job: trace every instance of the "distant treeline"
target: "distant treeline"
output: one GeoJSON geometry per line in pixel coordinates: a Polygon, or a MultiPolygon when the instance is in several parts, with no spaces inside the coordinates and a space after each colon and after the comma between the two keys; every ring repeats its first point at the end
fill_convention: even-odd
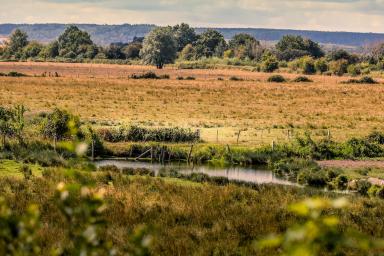
{"type": "MultiPolygon", "coordinates": [[[[261,41],[278,41],[285,35],[297,35],[308,38],[323,44],[330,44],[352,46],[359,47],[382,41],[384,41],[384,34],[376,33],[339,32],[333,32],[301,30],[275,29],[249,28],[214,28],[222,34],[227,41],[235,35],[241,33],[246,33],[251,35],[261,41]]],[[[151,31],[156,26],[148,24],[133,25],[129,24],[117,25],[76,24],[79,28],[86,31],[91,35],[92,39],[96,44],[105,46],[117,42],[131,42],[136,37],[143,37],[151,31]]],[[[55,40],[68,25],[64,24],[0,24],[0,35],[8,36],[16,29],[20,29],[28,33],[31,40],[36,40],[42,42],[49,42],[55,40]]],[[[200,34],[207,30],[206,28],[196,28],[196,32],[200,34]]]]}
{"type": "Polygon", "coordinates": [[[330,75],[342,75],[346,73],[353,75],[368,74],[372,71],[382,71],[384,67],[384,43],[379,43],[368,48],[364,54],[353,54],[341,49],[329,51],[324,50],[317,42],[305,37],[294,35],[285,35],[273,46],[268,47],[261,44],[259,40],[247,33],[240,33],[233,36],[229,41],[225,40],[225,36],[215,29],[209,29],[200,34],[187,24],[183,23],[175,26],[157,27],[153,28],[145,37],[134,37],[130,43],[113,43],[108,46],[101,46],[94,43],[89,33],[80,29],[76,25],[67,26],[58,39],[46,44],[29,40],[29,34],[17,28],[11,35],[5,46],[0,48],[0,59],[16,61],[21,60],[49,61],[53,60],[79,62],[93,60],[135,61],[160,68],[167,64],[177,63],[180,68],[203,68],[207,62],[214,62],[218,60],[226,65],[251,66],[255,71],[272,72],[278,69],[287,69],[292,72],[308,74],[323,73],[330,75]]]}

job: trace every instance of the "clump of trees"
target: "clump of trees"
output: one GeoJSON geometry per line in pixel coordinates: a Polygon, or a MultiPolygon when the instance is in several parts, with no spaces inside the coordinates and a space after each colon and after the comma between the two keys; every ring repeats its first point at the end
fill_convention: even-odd
{"type": "Polygon", "coordinates": [[[20,30],[15,30],[4,48],[0,48],[0,58],[10,60],[41,59],[61,59],[77,61],[90,60],[137,60],[143,63],[161,68],[165,65],[177,62],[183,67],[211,67],[206,64],[211,61],[231,65],[245,65],[254,66],[256,71],[273,72],[280,68],[287,68],[292,71],[310,75],[314,73],[341,76],[347,73],[352,76],[367,75],[371,70],[384,70],[384,43],[379,43],[369,48],[365,54],[357,55],[342,49],[338,49],[327,52],[317,43],[310,39],[295,35],[285,35],[278,41],[276,45],[267,47],[251,35],[244,33],[237,34],[227,42],[221,33],[213,29],[208,29],[200,34],[196,33],[195,29],[183,23],[176,26],[156,27],[144,38],[134,38],[132,42],[127,43],[117,42],[105,47],[95,45],[89,34],[72,25],[67,27],[57,40],[45,45],[35,41],[29,41],[26,33],[20,30]],[[191,65],[181,65],[186,63],[191,65]]]}

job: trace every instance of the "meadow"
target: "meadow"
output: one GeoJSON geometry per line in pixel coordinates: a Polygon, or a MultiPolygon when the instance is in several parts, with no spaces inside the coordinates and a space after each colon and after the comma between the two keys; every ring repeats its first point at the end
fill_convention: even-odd
{"type": "MultiPolygon", "coordinates": [[[[338,250],[345,255],[364,255],[370,251],[374,256],[383,252],[369,239],[384,237],[381,214],[384,207],[384,188],[368,182],[368,178],[383,179],[382,164],[368,169],[363,166],[347,170],[341,161],[338,169],[332,168],[332,162],[323,162],[323,168],[312,160],[321,159],[379,157],[384,153],[383,117],[384,84],[343,84],[351,77],[308,76],[313,82],[293,82],[300,74],[279,73],[289,80],[283,83],[267,82],[270,76],[275,75],[230,67],[223,69],[178,69],[173,65],[159,71],[147,66],[91,64],[38,63],[0,63],[0,73],[19,72],[26,76],[0,76],[0,102],[16,116],[21,104],[27,107],[24,118],[9,120],[16,133],[5,134],[8,143],[1,143],[0,160],[0,223],[6,231],[0,234],[0,254],[22,255],[281,255],[296,247],[312,253],[322,247],[330,249],[317,255],[334,255],[338,250]],[[158,176],[145,169],[128,169],[120,170],[113,166],[98,169],[93,165],[89,148],[78,152],[79,146],[96,143],[96,157],[109,156],[134,159],[146,152],[161,162],[180,159],[194,164],[209,163],[218,165],[235,164],[242,165],[265,164],[276,174],[299,183],[304,186],[288,186],[230,181],[225,177],[211,177],[198,173],[185,175],[171,169],[161,170],[158,176]],[[286,233],[289,239],[275,249],[260,250],[258,243],[273,234],[286,233]],[[308,204],[308,215],[296,214],[292,211],[292,204],[314,197],[308,204]],[[317,231],[310,230],[298,239],[290,240],[290,231],[306,227],[314,225],[317,231]],[[347,209],[332,206],[328,201],[344,196],[349,202],[347,209]],[[139,79],[148,71],[156,72],[155,79],[139,79]],[[128,124],[126,130],[117,128],[128,124]],[[313,136],[302,136],[308,131],[313,136]],[[11,246],[2,245],[6,240],[11,246]]],[[[373,78],[382,83],[382,78],[378,75],[373,78]]]]}
{"type": "MultiPolygon", "coordinates": [[[[116,126],[124,124],[136,124],[148,127],[177,127],[200,129],[202,140],[208,143],[254,145],[269,144],[273,141],[282,142],[289,140],[296,135],[309,131],[316,139],[330,134],[336,141],[343,141],[354,136],[365,136],[373,130],[383,129],[383,98],[384,86],[380,84],[375,85],[359,84],[341,84],[350,78],[318,75],[309,76],[313,83],[299,83],[295,82],[275,83],[266,82],[272,74],[254,72],[232,68],[203,70],[199,69],[182,70],[171,66],[161,70],[155,70],[147,66],[108,65],[104,64],[28,63],[0,63],[0,72],[16,71],[29,75],[28,77],[0,77],[0,100],[4,106],[23,104],[29,108],[28,116],[57,107],[66,109],[97,126],[116,126]],[[169,75],[170,79],[153,80],[149,79],[131,79],[132,74],[139,74],[153,70],[158,75],[169,75]],[[192,77],[196,80],[179,80],[179,77],[192,77]]],[[[279,73],[286,78],[291,80],[300,75],[291,73],[279,73]]],[[[375,80],[382,81],[378,75],[375,80]]]]}

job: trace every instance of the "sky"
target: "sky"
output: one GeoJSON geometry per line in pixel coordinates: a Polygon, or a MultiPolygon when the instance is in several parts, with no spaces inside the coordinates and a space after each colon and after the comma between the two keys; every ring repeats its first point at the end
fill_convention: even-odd
{"type": "Polygon", "coordinates": [[[384,32],[384,0],[240,0],[117,0],[0,0],[0,23],[66,23],[129,24],[140,24],[173,25],[184,21],[196,27],[238,27],[298,29],[332,31],[379,32],[384,32]]]}

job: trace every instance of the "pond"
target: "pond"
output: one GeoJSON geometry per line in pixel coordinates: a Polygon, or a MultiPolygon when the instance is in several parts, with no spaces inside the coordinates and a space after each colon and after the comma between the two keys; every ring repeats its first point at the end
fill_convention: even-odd
{"type": "Polygon", "coordinates": [[[200,165],[194,166],[181,163],[173,163],[162,165],[157,163],[141,162],[136,162],[124,160],[101,160],[99,161],[95,161],[96,166],[99,167],[111,165],[114,165],[120,169],[125,168],[143,168],[148,169],[153,171],[157,174],[161,168],[171,168],[185,174],[196,173],[202,173],[206,174],[210,176],[222,177],[226,177],[230,180],[233,180],[249,182],[260,184],[266,184],[270,183],[274,184],[291,185],[295,184],[275,176],[272,171],[266,169],[251,167],[232,166],[226,167],[219,167],[207,165],[200,165]]]}

